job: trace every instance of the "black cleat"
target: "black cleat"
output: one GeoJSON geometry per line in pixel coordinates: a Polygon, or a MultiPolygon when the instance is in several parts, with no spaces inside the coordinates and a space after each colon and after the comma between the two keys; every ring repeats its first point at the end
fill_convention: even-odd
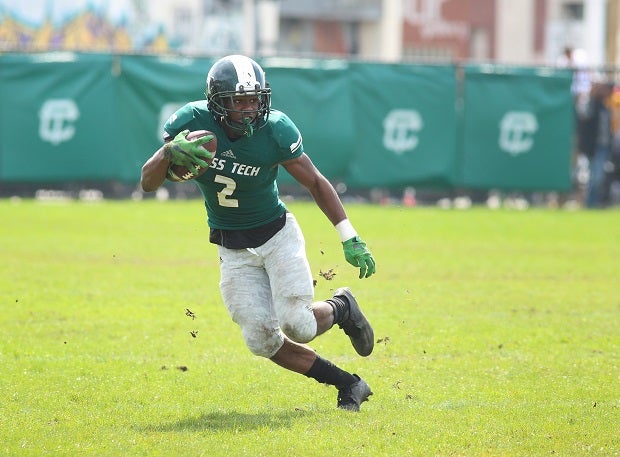
{"type": "Polygon", "coordinates": [[[344,287],[336,290],[334,294],[335,297],[340,296],[344,298],[349,304],[349,311],[347,319],[338,325],[349,337],[354,348],[359,355],[364,357],[370,355],[374,347],[374,333],[370,324],[363,314],[354,296],[348,287],[344,287]]]}
{"type": "Polygon", "coordinates": [[[359,412],[361,403],[368,400],[368,397],[373,394],[368,384],[362,379],[358,375],[354,374],[354,376],[359,380],[352,384],[338,388],[338,393],[337,404],[338,408],[351,411],[359,412]]]}

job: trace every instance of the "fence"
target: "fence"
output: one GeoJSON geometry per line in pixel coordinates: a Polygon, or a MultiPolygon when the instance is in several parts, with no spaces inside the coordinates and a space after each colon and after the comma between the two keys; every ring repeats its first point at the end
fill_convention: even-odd
{"type": "MultiPolygon", "coordinates": [[[[286,112],[301,129],[306,150],[327,178],[358,188],[402,186],[518,190],[565,190],[571,187],[571,141],[573,125],[570,70],[552,68],[361,63],[341,60],[299,60],[261,59],[273,92],[272,106],[286,112]]],[[[167,117],[185,102],[203,98],[205,76],[214,59],[202,58],[96,54],[55,53],[51,54],[0,54],[0,183],[99,181],[138,182],[141,165],[161,143],[161,128],[167,117]]],[[[280,174],[284,183],[292,179],[285,173],[280,174]]]]}

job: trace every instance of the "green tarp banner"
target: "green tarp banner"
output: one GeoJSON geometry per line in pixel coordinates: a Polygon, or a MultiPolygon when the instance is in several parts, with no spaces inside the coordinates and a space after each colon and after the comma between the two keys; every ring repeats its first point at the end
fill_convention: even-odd
{"type": "MultiPolygon", "coordinates": [[[[572,114],[569,71],[544,73],[531,69],[513,69],[509,72],[487,67],[466,67],[395,64],[360,63],[341,60],[298,60],[269,58],[261,61],[273,90],[272,107],[286,112],[301,129],[307,153],[329,179],[359,188],[409,186],[444,188],[565,189],[570,185],[570,146],[572,114]]],[[[0,54],[0,183],[91,181],[113,180],[138,184],[141,164],[161,145],[162,126],[170,114],[186,102],[204,98],[206,73],[215,59],[205,58],[56,53],[48,54],[0,54]]],[[[282,171],[280,180],[291,183],[292,178],[282,171]]]]}
{"type": "MultiPolygon", "coordinates": [[[[272,66],[278,61],[265,60],[264,64],[273,90],[273,106],[287,112],[301,130],[306,151],[325,175],[354,187],[417,185],[433,184],[439,186],[451,183],[454,170],[456,143],[456,114],[454,110],[455,85],[454,68],[447,66],[419,66],[349,63],[342,61],[326,61],[313,64],[303,61],[294,61],[298,68],[272,66]]],[[[287,176],[283,174],[282,181],[287,181],[287,176]]]]}
{"type": "Polygon", "coordinates": [[[348,183],[353,186],[404,186],[409,185],[443,187],[452,183],[455,166],[456,134],[457,122],[454,104],[456,89],[454,68],[450,66],[423,66],[401,65],[357,64],[351,74],[354,124],[355,130],[353,141],[354,149],[353,159],[349,164],[348,183]]]}
{"type": "MultiPolygon", "coordinates": [[[[353,120],[353,113],[350,65],[344,61],[325,62],[315,61],[291,61],[286,65],[273,59],[267,59],[262,62],[272,89],[272,107],[284,111],[295,123],[301,131],[306,152],[320,169],[323,174],[333,180],[345,180],[348,174],[348,168],[353,156],[353,143],[355,136],[355,126],[353,120]]],[[[292,182],[292,178],[285,173],[280,173],[281,182],[292,182]]]]}
{"type": "Polygon", "coordinates": [[[464,103],[462,153],[459,169],[459,182],[462,186],[483,189],[494,188],[511,190],[568,190],[571,186],[571,159],[573,127],[572,100],[569,95],[571,78],[567,70],[545,71],[524,68],[508,69],[488,67],[465,67],[464,82],[464,103]]]}
{"type": "Polygon", "coordinates": [[[2,102],[0,110],[0,179],[14,182],[27,181],[50,181],[127,178],[119,173],[118,152],[107,150],[116,143],[111,139],[118,130],[117,100],[112,72],[113,56],[98,55],[76,56],[70,53],[51,56],[46,54],[34,55],[0,55],[0,98],[2,102]]]}

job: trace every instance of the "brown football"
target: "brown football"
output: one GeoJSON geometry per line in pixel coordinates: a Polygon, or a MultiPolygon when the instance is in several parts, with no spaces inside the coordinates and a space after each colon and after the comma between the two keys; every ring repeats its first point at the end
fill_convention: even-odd
{"type": "MultiPolygon", "coordinates": [[[[203,174],[209,167],[201,167],[200,165],[196,165],[197,173],[191,171],[186,167],[181,165],[171,164],[170,165],[167,172],[167,178],[172,181],[179,182],[183,182],[191,180],[203,174]]],[[[189,140],[202,137],[206,135],[213,135],[213,139],[203,144],[202,147],[206,149],[215,155],[217,147],[217,139],[212,132],[205,130],[190,131],[185,137],[189,140]]],[[[206,162],[210,163],[212,159],[206,162]]]]}

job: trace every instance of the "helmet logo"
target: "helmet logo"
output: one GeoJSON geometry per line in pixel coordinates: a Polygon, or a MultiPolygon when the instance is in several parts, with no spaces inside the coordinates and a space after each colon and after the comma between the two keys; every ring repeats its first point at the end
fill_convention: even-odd
{"type": "Polygon", "coordinates": [[[241,81],[238,85],[238,89],[237,90],[241,92],[245,92],[248,89],[253,89],[257,87],[257,86],[260,87],[259,83],[255,80],[248,79],[247,81],[243,83],[241,81]]]}
{"type": "Polygon", "coordinates": [[[388,113],[383,122],[384,131],[383,140],[383,144],[385,148],[399,155],[416,148],[419,142],[418,133],[423,128],[423,121],[419,112],[415,110],[403,109],[395,109],[388,113]]]}

